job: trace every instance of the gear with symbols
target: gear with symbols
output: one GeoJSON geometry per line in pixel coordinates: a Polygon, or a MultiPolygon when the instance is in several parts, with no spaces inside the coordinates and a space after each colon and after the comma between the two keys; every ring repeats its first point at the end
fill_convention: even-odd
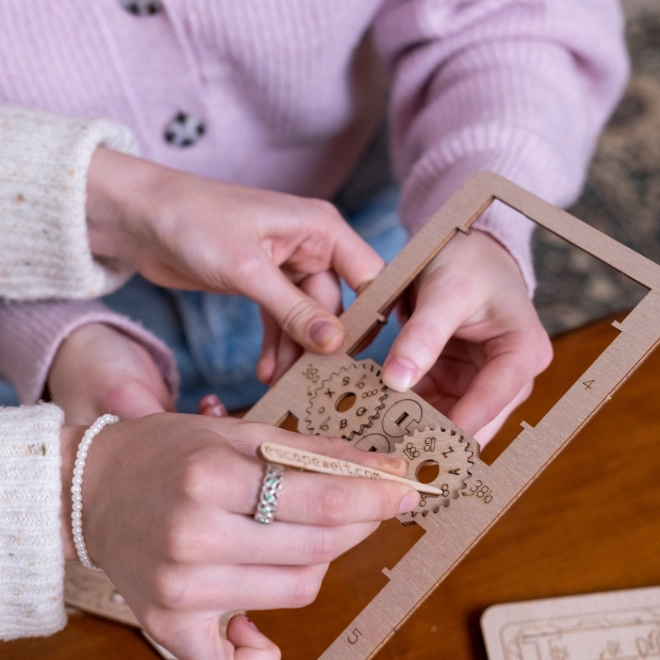
{"type": "Polygon", "coordinates": [[[396,446],[393,455],[406,459],[410,463],[404,477],[419,481],[420,471],[425,467],[431,469],[436,465],[439,473],[427,484],[442,490],[442,496],[422,494],[420,502],[410,513],[402,514],[403,517],[414,517],[421,513],[424,517],[430,512],[437,513],[440,509],[448,506],[451,500],[457,498],[459,493],[465,486],[471,475],[470,470],[474,453],[468,440],[456,431],[448,428],[428,429],[404,436],[403,442],[396,446]]]}
{"type": "Polygon", "coordinates": [[[381,368],[371,360],[363,360],[351,364],[330,375],[314,392],[310,400],[305,421],[309,432],[318,435],[341,437],[350,441],[354,436],[362,434],[379,416],[387,396],[387,388],[380,378],[381,368]]]}

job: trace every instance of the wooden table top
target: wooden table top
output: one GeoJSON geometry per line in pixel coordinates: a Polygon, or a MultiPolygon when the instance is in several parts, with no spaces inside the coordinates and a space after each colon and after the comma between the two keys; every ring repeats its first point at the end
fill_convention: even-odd
{"type": "MultiPolygon", "coordinates": [[[[378,660],[486,660],[478,619],[487,606],[497,603],[655,585],[660,582],[660,350],[653,354],[407,622],[378,655],[378,660]]],[[[252,613],[258,627],[281,646],[285,660],[314,660],[385,584],[382,567],[392,568],[424,531],[390,520],[365,542],[333,563],[317,602],[301,610],[252,613]]],[[[86,615],[74,615],[65,630],[48,638],[23,640],[0,644],[0,660],[100,660],[122,658],[160,658],[135,630],[86,615]]],[[[520,420],[534,425],[617,335],[609,319],[556,339],[554,364],[538,379],[534,393],[484,451],[481,457],[490,464],[518,432],[520,420]]]]}

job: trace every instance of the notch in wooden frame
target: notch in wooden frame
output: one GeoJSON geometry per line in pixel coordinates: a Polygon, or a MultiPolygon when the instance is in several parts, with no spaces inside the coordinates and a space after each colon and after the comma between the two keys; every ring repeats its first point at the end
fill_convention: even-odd
{"type": "Polygon", "coordinates": [[[417,522],[427,532],[391,570],[383,570],[390,581],[323,654],[322,660],[361,660],[372,657],[587,422],[643,361],[660,340],[660,267],[575,218],[495,174],[486,172],[475,175],[452,197],[341,316],[347,334],[340,350],[329,357],[305,353],[270,391],[247,413],[246,419],[278,425],[291,414],[298,420],[300,432],[342,436],[353,444],[370,450],[398,452],[410,459],[413,471],[430,456],[441,466],[434,485],[447,485],[447,498],[424,503],[414,516],[402,517],[402,522],[417,522]],[[419,273],[458,231],[468,233],[475,220],[496,199],[646,287],[650,291],[622,323],[614,323],[619,335],[534,428],[523,422],[522,431],[491,466],[479,460],[475,441],[412,392],[401,394],[389,390],[379,382],[379,366],[370,361],[355,362],[350,356],[385,318],[384,314],[419,273]]]}

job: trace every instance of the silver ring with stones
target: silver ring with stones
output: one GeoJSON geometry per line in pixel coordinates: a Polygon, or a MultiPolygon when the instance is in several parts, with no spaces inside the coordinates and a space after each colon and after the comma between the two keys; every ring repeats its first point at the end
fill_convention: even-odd
{"type": "Polygon", "coordinates": [[[284,467],[268,464],[265,469],[259,500],[255,511],[254,518],[257,522],[264,524],[270,524],[273,520],[278,507],[278,503],[279,495],[282,489],[284,471],[284,467]]]}

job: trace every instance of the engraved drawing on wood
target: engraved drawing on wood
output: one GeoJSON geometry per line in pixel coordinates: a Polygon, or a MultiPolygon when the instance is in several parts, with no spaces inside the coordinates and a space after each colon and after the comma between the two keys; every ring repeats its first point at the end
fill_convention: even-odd
{"type": "Polygon", "coordinates": [[[625,660],[660,659],[660,587],[645,588],[511,603],[493,606],[487,609],[481,620],[488,656],[492,660],[602,660],[614,659],[625,660]]]}
{"type": "Polygon", "coordinates": [[[402,523],[407,517],[413,520],[420,512],[423,516],[438,512],[449,505],[452,499],[458,498],[471,474],[470,469],[473,464],[472,459],[473,453],[470,447],[470,443],[465,441],[462,435],[446,428],[440,428],[417,431],[411,435],[404,436],[403,440],[395,449],[393,453],[407,460],[409,464],[405,477],[420,481],[420,471],[425,467],[435,467],[438,473],[429,481],[423,482],[442,490],[442,496],[424,496],[412,512],[399,516],[402,523]]]}
{"type": "MultiPolygon", "coordinates": [[[[361,435],[379,417],[388,396],[388,389],[380,379],[380,367],[370,359],[350,364],[331,374],[321,382],[310,398],[306,419],[306,429],[308,433],[340,437],[350,441],[355,437],[361,435]]],[[[315,373],[314,368],[310,363],[311,373],[315,373]]]]}

